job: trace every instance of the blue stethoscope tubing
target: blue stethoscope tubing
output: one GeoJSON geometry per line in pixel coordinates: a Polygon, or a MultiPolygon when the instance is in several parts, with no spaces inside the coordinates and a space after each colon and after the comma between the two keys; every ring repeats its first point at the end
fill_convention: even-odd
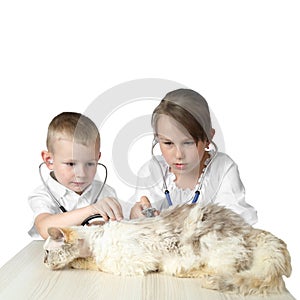
{"type": "MultiPolygon", "coordinates": [[[[166,173],[165,175],[163,171],[161,165],[155,156],[153,152],[154,152],[154,148],[158,142],[154,137],[153,143],[152,141],[151,155],[153,159],[158,165],[162,176],[163,182],[164,193],[167,200],[169,206],[173,205],[171,198],[170,193],[167,186],[166,179],[166,173]]],[[[211,159],[210,159],[208,164],[205,169],[203,174],[201,174],[200,179],[199,185],[196,191],[192,201],[193,204],[197,202],[200,195],[200,191],[202,187],[205,176],[208,170],[216,156],[218,152],[218,148],[216,144],[212,141],[211,140],[211,144],[214,146],[214,150],[211,159]]]]}
{"type": "MultiPolygon", "coordinates": [[[[39,172],[40,178],[44,186],[52,199],[59,208],[63,213],[68,211],[64,208],[64,207],[57,199],[53,194],[45,180],[44,180],[41,169],[45,162],[42,162],[39,166],[39,172]]],[[[101,166],[105,169],[105,177],[101,187],[98,192],[93,203],[93,204],[96,203],[100,195],[101,194],[106,183],[108,172],[107,173],[107,168],[104,164],[100,163],[96,163],[101,166]]]]}

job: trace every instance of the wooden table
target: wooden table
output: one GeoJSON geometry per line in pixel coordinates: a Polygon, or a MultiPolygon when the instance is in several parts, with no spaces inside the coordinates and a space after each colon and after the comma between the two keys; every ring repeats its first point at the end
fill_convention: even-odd
{"type": "Polygon", "coordinates": [[[43,241],[33,241],[28,245],[12,259],[0,269],[0,299],[10,300],[11,299],[36,299],[41,300],[48,299],[63,300],[72,299],[101,299],[112,300],[116,299],[161,300],[171,300],[184,299],[188,300],[199,299],[207,300],[214,299],[220,299],[235,300],[237,299],[284,300],[296,299],[287,292],[282,295],[267,296],[267,298],[254,296],[250,296],[244,297],[236,295],[227,294],[200,288],[198,279],[186,279],[176,278],[159,274],[151,274],[144,277],[121,277],[95,271],[91,271],[68,269],[56,271],[52,271],[46,268],[43,264],[43,241]]]}

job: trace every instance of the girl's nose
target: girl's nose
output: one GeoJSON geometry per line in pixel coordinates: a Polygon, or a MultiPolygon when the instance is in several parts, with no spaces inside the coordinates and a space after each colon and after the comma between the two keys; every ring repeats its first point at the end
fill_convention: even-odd
{"type": "Polygon", "coordinates": [[[183,159],[184,157],[184,153],[183,149],[179,146],[176,146],[176,159],[183,159]]]}

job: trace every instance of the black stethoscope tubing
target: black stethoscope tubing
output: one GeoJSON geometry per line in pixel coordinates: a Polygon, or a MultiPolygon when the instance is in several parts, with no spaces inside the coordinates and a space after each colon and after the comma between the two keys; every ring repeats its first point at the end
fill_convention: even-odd
{"type": "MultiPolygon", "coordinates": [[[[41,168],[45,163],[46,162],[42,162],[39,166],[39,173],[41,180],[43,184],[50,196],[57,206],[63,213],[67,212],[67,210],[65,208],[58,200],[53,194],[51,190],[46,182],[43,177],[42,173],[41,168]]],[[[107,173],[107,168],[104,164],[100,163],[97,163],[97,164],[102,166],[105,170],[105,178],[99,191],[96,196],[94,202],[93,200],[93,204],[96,203],[103,190],[106,183],[108,172],[107,173]]],[[[95,218],[103,217],[99,214],[95,214],[95,215],[90,216],[84,220],[81,224],[82,225],[88,224],[89,221],[95,218]]]]}

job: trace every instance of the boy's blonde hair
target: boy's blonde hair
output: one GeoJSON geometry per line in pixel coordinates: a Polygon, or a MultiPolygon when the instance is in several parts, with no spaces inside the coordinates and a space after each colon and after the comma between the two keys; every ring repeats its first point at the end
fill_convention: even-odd
{"type": "Polygon", "coordinates": [[[73,141],[84,145],[88,145],[93,144],[98,146],[100,151],[100,136],[99,131],[97,127],[93,121],[89,118],[82,114],[74,112],[64,112],[53,118],[49,125],[46,143],[49,152],[53,152],[53,146],[55,141],[61,139],[69,139],[73,141]]]}

